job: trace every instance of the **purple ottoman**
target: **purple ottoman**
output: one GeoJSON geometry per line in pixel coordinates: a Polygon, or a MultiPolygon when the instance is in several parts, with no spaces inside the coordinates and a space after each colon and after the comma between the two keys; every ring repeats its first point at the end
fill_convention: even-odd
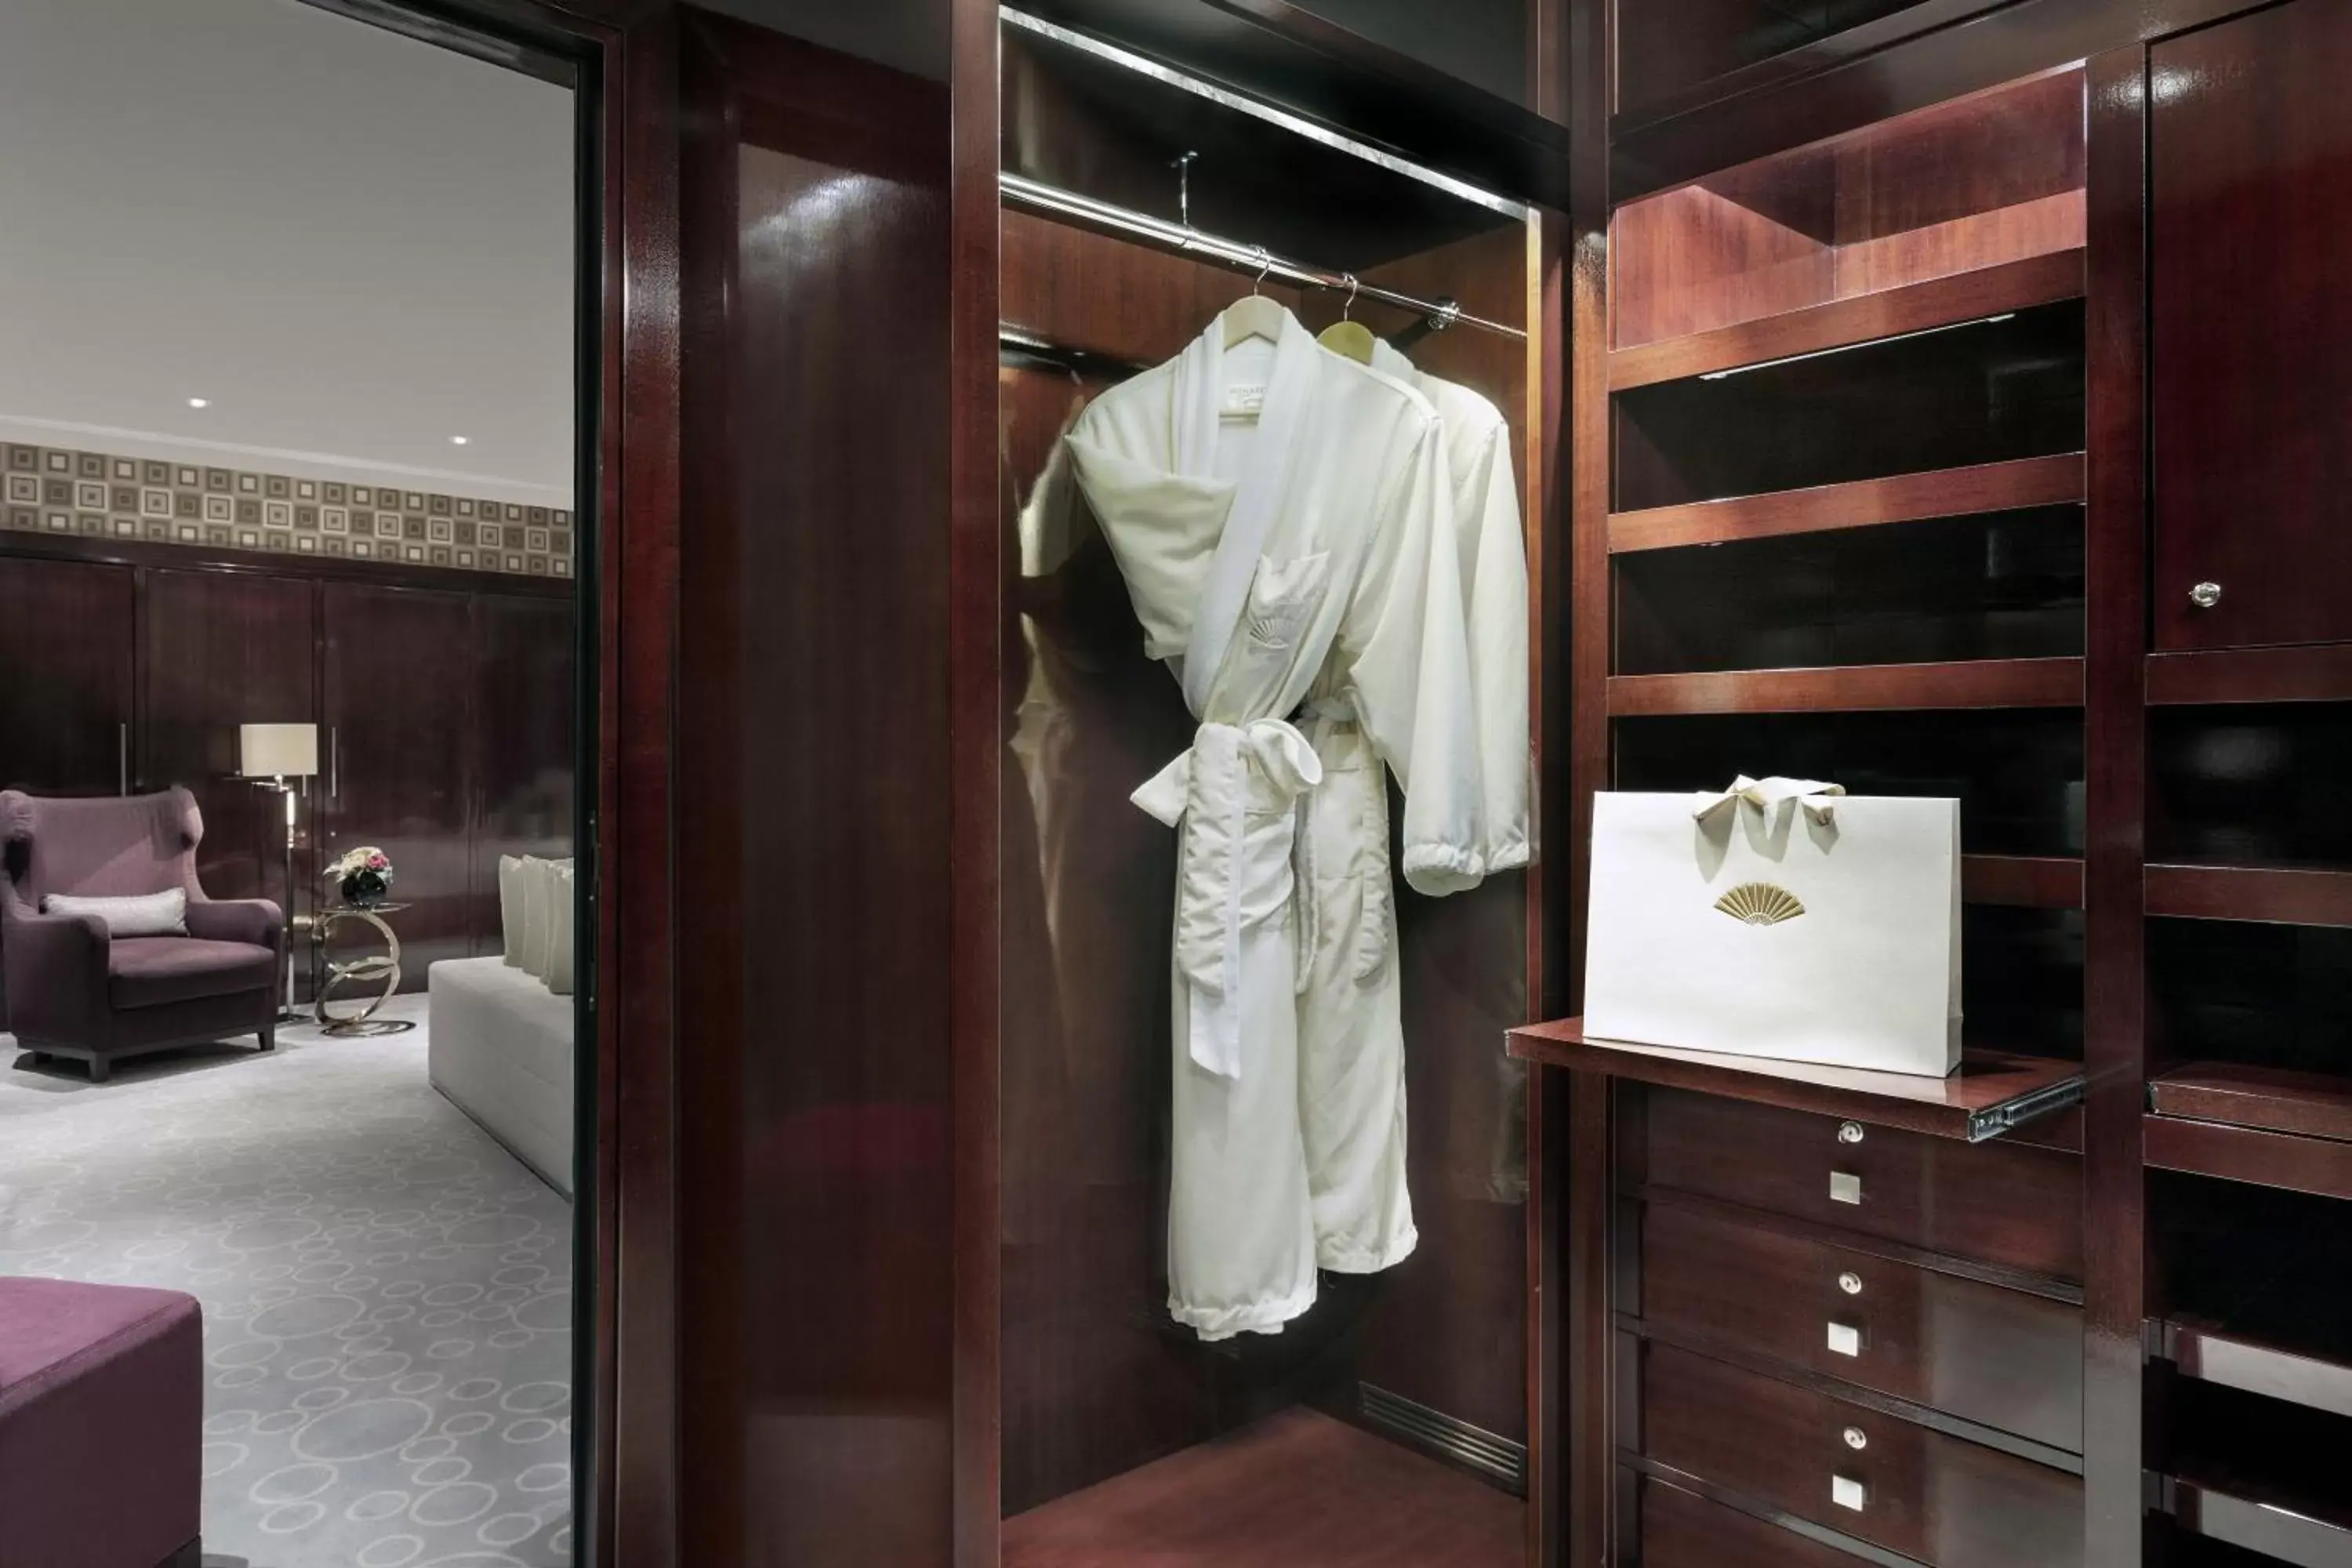
{"type": "Polygon", "coordinates": [[[203,1350],[200,1304],[181,1292],[0,1276],[0,1568],[194,1568],[198,1557],[203,1405],[203,1350]]]}

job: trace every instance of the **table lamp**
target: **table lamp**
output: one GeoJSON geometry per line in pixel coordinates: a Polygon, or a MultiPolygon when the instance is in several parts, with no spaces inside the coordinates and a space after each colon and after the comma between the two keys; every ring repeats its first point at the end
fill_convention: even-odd
{"type": "Polygon", "coordinates": [[[283,862],[286,900],[283,952],[285,1005],[280,1020],[294,1016],[294,971],[290,960],[295,928],[293,858],[296,837],[299,790],[289,779],[308,779],[318,772],[318,728],[313,722],[243,724],[239,728],[239,775],[273,789],[283,797],[283,862]]]}

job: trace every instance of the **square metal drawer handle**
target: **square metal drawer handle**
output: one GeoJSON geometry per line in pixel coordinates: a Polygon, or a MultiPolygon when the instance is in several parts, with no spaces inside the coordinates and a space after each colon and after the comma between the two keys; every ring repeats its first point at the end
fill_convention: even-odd
{"type": "Polygon", "coordinates": [[[1864,1482],[1857,1479],[1840,1475],[1832,1476],[1832,1497],[1835,1505],[1855,1511],[1864,1511],[1867,1500],[1867,1490],[1864,1482]]]}
{"type": "Polygon", "coordinates": [[[1832,1352],[1849,1357],[1859,1357],[1863,1348],[1863,1333],[1860,1327],[1832,1320],[1826,1324],[1826,1342],[1828,1350],[1832,1352]]]}
{"type": "Polygon", "coordinates": [[[1857,1173],[1832,1171],[1830,1176],[1830,1196],[1832,1202],[1859,1205],[1863,1200],[1862,1177],[1857,1173]]]}

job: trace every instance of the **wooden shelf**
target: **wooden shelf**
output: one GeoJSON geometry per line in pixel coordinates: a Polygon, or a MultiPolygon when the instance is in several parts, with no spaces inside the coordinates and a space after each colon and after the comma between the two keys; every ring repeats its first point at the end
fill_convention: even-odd
{"type": "Polygon", "coordinates": [[[2084,1084],[2078,1062],[1969,1048],[1958,1071],[1945,1079],[1751,1058],[1588,1038],[1579,1017],[1521,1027],[1509,1033],[1509,1053],[1519,1059],[1979,1142],[2079,1101],[2084,1084]]]}
{"type": "Polygon", "coordinates": [[[2341,1199],[2352,1199],[2352,1143],[2255,1127],[2195,1120],[2150,1112],[2142,1119],[2143,1161],[2147,1166],[2341,1199]]]}
{"type": "Polygon", "coordinates": [[[2168,1072],[2149,1083],[2150,1109],[2163,1115],[2352,1142],[2352,1079],[2327,1074],[2201,1060],[2168,1072]]]}
{"type": "Polygon", "coordinates": [[[2352,644],[2151,654],[2147,659],[2147,701],[2153,705],[2178,705],[2325,701],[2352,701],[2352,644]]]}
{"type": "Polygon", "coordinates": [[[1962,899],[1970,904],[2056,910],[2081,910],[2084,904],[2084,862],[2077,858],[1978,855],[1963,855],[1961,858],[1962,899]]]}
{"type": "Polygon", "coordinates": [[[2344,870],[2151,863],[2144,868],[2146,913],[2156,916],[2327,926],[2352,926],[2352,871],[2344,870]]]}
{"type": "Polygon", "coordinates": [[[2189,1479],[2165,1477],[2159,1489],[2164,1505],[2186,1531],[2305,1568],[2352,1568],[2352,1516],[2316,1514],[2298,1503],[2215,1489],[2189,1479]]]}
{"type": "Polygon", "coordinates": [[[2232,1332],[2229,1328],[2187,1317],[2169,1321],[2150,1320],[2146,1336],[2151,1352],[2174,1363],[2180,1374],[2345,1416],[2352,1416],[2352,1366],[2300,1352],[2258,1338],[2232,1332]]]}
{"type": "Polygon", "coordinates": [[[1996,462],[1706,501],[1612,513],[1607,545],[1612,554],[1808,533],[2084,501],[2085,491],[2084,456],[2080,452],[1996,462]]]}
{"type": "Polygon", "coordinates": [[[2084,661],[2074,657],[1896,665],[1824,667],[1763,670],[1611,677],[1607,683],[1607,710],[1612,717],[1756,713],[2081,707],[2084,700],[2084,661]]]}
{"type": "Polygon", "coordinates": [[[1983,320],[1988,317],[2078,297],[2084,293],[2084,251],[2077,247],[1746,321],[1735,325],[1612,352],[1608,359],[1612,392],[1698,375],[1742,369],[1983,320]]]}

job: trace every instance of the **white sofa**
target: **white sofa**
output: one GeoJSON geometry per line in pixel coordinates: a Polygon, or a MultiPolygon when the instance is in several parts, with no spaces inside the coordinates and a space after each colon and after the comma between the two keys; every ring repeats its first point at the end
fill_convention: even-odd
{"type": "Polygon", "coordinates": [[[570,1196],[573,1189],[574,1103],[573,996],[555,994],[526,971],[492,957],[436,962],[428,968],[428,1076],[435,1087],[555,1188],[570,1196]]]}

